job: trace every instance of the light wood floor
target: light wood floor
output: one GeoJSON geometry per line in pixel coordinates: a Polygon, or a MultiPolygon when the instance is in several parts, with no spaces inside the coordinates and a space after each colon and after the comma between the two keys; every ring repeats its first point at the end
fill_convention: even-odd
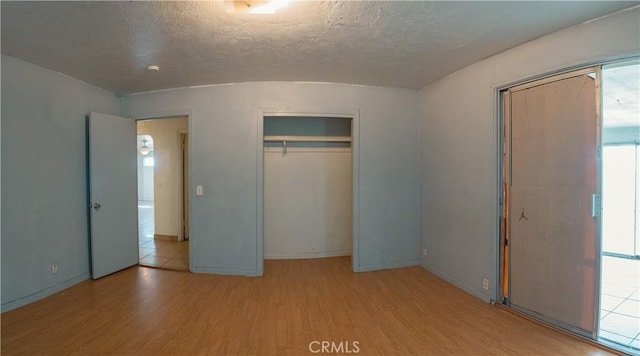
{"type": "Polygon", "coordinates": [[[521,318],[497,307],[483,302],[450,285],[419,267],[354,274],[350,270],[350,258],[265,261],[265,276],[260,278],[205,275],[141,267],[134,267],[96,281],[87,281],[50,297],[22,308],[2,314],[2,355],[80,354],[100,354],[192,355],[199,354],[232,355],[262,354],[267,355],[310,355],[309,343],[313,341],[358,342],[360,354],[406,355],[479,355],[483,354],[568,355],[607,354],[596,347],[521,318]]]}

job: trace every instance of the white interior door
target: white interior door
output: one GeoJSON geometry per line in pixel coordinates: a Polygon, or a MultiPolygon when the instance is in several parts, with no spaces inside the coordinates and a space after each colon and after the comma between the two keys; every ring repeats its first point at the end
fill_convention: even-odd
{"type": "Polygon", "coordinates": [[[595,79],[587,73],[573,77],[511,91],[511,176],[509,224],[510,274],[510,305],[527,313],[584,335],[593,337],[595,330],[598,268],[597,221],[592,217],[591,197],[597,190],[597,96],[595,79]]]}
{"type": "Polygon", "coordinates": [[[134,120],[120,117],[91,112],[88,122],[89,148],[89,173],[90,231],[92,278],[96,279],[131,266],[138,263],[137,222],[137,165],[136,126],[134,120]]]}

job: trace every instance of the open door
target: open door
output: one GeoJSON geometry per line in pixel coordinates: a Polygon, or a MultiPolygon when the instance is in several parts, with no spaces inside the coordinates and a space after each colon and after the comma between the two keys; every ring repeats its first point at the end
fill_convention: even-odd
{"type": "Polygon", "coordinates": [[[137,182],[136,129],[135,120],[92,112],[88,119],[89,210],[92,278],[96,279],[134,265],[138,264],[137,219],[137,182]]]}

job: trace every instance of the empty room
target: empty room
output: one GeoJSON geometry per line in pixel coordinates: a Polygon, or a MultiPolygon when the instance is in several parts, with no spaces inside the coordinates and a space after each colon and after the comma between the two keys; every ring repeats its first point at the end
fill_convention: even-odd
{"type": "Polygon", "coordinates": [[[8,355],[88,355],[274,355],[337,354],[392,355],[459,355],[640,354],[640,1],[244,1],[1,1],[1,289],[1,353],[8,355]]]}

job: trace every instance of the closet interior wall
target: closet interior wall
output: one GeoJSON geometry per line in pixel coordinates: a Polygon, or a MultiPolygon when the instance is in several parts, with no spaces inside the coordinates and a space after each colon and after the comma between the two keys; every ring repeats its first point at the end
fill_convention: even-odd
{"type": "Polygon", "coordinates": [[[278,117],[264,117],[264,259],[287,259],[350,256],[352,252],[352,181],[351,118],[317,117],[278,117]]]}

